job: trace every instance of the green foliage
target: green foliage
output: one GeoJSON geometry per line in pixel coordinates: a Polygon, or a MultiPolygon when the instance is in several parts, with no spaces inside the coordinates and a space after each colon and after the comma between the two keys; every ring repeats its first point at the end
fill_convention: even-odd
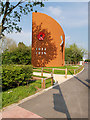
{"type": "Polygon", "coordinates": [[[46,78],[48,77],[36,75],[33,75],[33,77],[45,78],[46,78]]]}
{"type": "MultiPolygon", "coordinates": [[[[38,89],[41,90],[41,80],[35,80],[37,81],[33,81],[29,84],[27,85],[29,86],[20,86],[16,88],[13,88],[3,92],[2,95],[2,107],[4,107],[11,104],[18,102],[20,102],[18,101],[33,94],[35,94],[38,89]]],[[[45,82],[46,89],[47,88],[51,86],[51,79],[47,79],[45,82]]]]}
{"type": "Polygon", "coordinates": [[[1,50],[4,51],[8,49],[8,51],[12,51],[13,50],[17,47],[16,42],[12,39],[8,38],[5,36],[3,36],[0,43],[1,47],[1,50]]]}
{"type": "Polygon", "coordinates": [[[71,45],[68,46],[70,47],[66,47],[65,50],[65,61],[71,62],[69,61],[71,61],[75,63],[77,60],[77,62],[82,61],[84,53],[85,53],[85,50],[80,48],[78,48],[78,47],[75,43],[71,45]]]}
{"type": "Polygon", "coordinates": [[[84,67],[85,66],[83,66],[79,67],[79,68],[75,70],[75,74],[79,73],[84,67]]]}
{"type": "Polygon", "coordinates": [[[35,7],[38,5],[40,5],[40,7],[44,7],[44,4],[42,2],[32,1],[32,2],[29,0],[20,0],[17,2],[9,2],[9,0],[4,1],[6,2],[1,2],[0,4],[1,12],[0,10],[1,24],[0,22],[1,32],[3,33],[0,33],[1,34],[3,34],[4,30],[5,31],[8,33],[10,33],[14,31],[17,32],[21,32],[22,29],[19,25],[18,27],[18,22],[22,21],[21,20],[22,15],[26,15],[31,12],[35,10],[36,12],[35,7]]]}
{"type": "Polygon", "coordinates": [[[28,84],[29,81],[32,75],[32,66],[30,65],[14,66],[16,65],[12,66],[9,65],[8,67],[8,65],[6,66],[6,65],[1,68],[3,68],[2,75],[2,86],[3,90],[6,90],[11,88],[16,87],[20,85],[28,84]]]}
{"type": "Polygon", "coordinates": [[[2,92],[0,92],[0,110],[2,107],[2,92]]]}
{"type": "MultiPolygon", "coordinates": [[[[77,67],[75,67],[72,65],[73,66],[68,65],[68,66],[55,67],[46,67],[43,69],[45,74],[46,72],[45,71],[52,72],[52,69],[46,69],[49,68],[54,68],[63,69],[67,68],[68,71],[67,72],[68,75],[70,75],[74,74],[74,69],[76,69],[80,67],[80,65],[77,65],[77,67]]],[[[54,70],[54,74],[65,74],[65,70],[54,70]]],[[[41,70],[41,68],[34,68],[33,72],[42,72],[37,70],[37,69],[41,70]]]]}
{"type": "Polygon", "coordinates": [[[29,47],[25,46],[23,42],[21,42],[17,45],[19,46],[14,49],[15,50],[10,51],[6,50],[2,53],[2,64],[23,64],[28,65],[26,64],[31,64],[31,47],[29,47]]]}
{"type": "Polygon", "coordinates": [[[86,59],[85,62],[90,62],[90,59],[86,59]]]}
{"type": "Polygon", "coordinates": [[[10,89],[7,91],[2,92],[2,107],[4,107],[11,104],[15,103],[22,99],[24,99],[24,98],[29,96],[36,93],[34,92],[37,90],[34,86],[30,84],[29,86],[20,86],[16,88],[10,89]]]}

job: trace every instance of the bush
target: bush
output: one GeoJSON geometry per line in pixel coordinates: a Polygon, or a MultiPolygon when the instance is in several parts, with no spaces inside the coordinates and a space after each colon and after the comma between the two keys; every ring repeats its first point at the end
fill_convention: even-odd
{"type": "Polygon", "coordinates": [[[86,59],[85,62],[90,62],[90,59],[86,59]]]}
{"type": "Polygon", "coordinates": [[[2,77],[2,89],[5,90],[10,89],[8,88],[13,88],[17,86],[28,84],[29,81],[32,75],[33,71],[32,70],[32,66],[30,65],[25,65],[17,66],[13,65],[15,66],[3,66],[2,77]]]}
{"type": "Polygon", "coordinates": [[[25,44],[20,42],[18,45],[18,47],[17,47],[11,51],[8,50],[8,49],[4,51],[3,50],[2,57],[2,63],[3,65],[8,64],[6,65],[15,64],[26,65],[30,65],[31,63],[31,46],[27,47],[29,46],[25,46],[25,44]]]}

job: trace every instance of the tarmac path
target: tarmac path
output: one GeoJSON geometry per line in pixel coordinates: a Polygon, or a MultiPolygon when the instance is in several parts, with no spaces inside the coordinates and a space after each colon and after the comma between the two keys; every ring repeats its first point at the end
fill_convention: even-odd
{"type": "Polygon", "coordinates": [[[23,108],[40,116],[43,118],[75,118],[88,118],[88,91],[90,90],[89,87],[88,82],[89,84],[88,75],[88,65],[85,65],[83,72],[82,72],[76,76],[75,76],[69,80],[63,83],[59,84],[51,89],[42,94],[39,95],[25,102],[20,104],[19,107],[23,108]]]}

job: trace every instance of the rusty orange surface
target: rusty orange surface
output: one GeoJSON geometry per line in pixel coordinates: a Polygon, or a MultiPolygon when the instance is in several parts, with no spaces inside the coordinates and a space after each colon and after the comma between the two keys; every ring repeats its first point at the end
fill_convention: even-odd
{"type": "Polygon", "coordinates": [[[32,65],[36,67],[53,67],[62,66],[64,65],[65,53],[65,36],[62,28],[58,22],[51,17],[45,14],[37,12],[38,13],[33,12],[32,17],[32,65]],[[44,35],[43,36],[43,40],[41,39],[40,41],[39,38],[36,36],[40,35],[40,33],[46,34],[44,35]],[[63,44],[62,42],[63,40],[63,44]]]}

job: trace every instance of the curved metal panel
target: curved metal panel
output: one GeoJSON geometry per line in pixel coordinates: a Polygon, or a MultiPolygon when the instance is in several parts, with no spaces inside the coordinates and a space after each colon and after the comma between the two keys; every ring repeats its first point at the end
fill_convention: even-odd
{"type": "Polygon", "coordinates": [[[62,28],[58,22],[51,17],[45,14],[41,13],[40,13],[36,12],[38,13],[33,13],[32,16],[32,65],[36,67],[45,67],[45,66],[47,67],[62,66],[64,65],[65,43],[65,36],[62,28]]]}

